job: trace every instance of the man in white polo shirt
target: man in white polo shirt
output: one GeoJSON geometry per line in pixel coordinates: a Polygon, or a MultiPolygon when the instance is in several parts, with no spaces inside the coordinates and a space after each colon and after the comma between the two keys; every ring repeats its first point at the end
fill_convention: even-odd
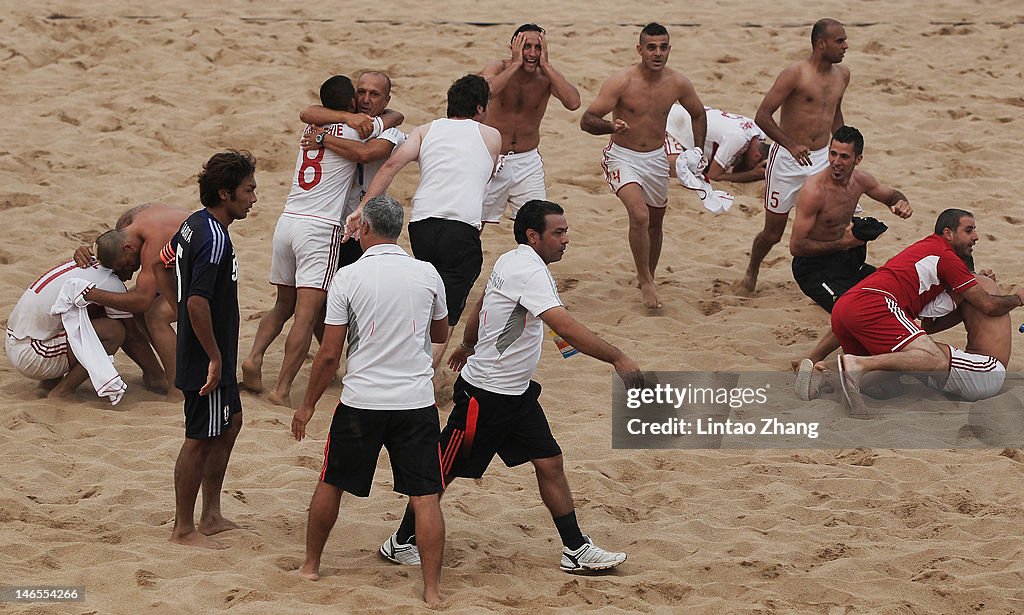
{"type": "MultiPolygon", "coordinates": [[[[530,200],[519,210],[513,226],[518,248],[501,256],[495,264],[483,296],[469,316],[462,343],[449,360],[450,368],[463,371],[454,386],[454,407],[441,437],[441,460],[445,486],[456,477],[480,478],[496,453],[509,468],[531,461],[535,469],[541,496],[564,543],[560,569],[573,573],[612,568],[624,562],[627,554],[606,551],[593,544],[579,528],[559,446],[554,438],[538,400],[542,387],[531,379],[540,358],[545,324],[583,353],[613,365],[628,386],[640,384],[639,367],[632,359],[576,321],[563,306],[546,264],[560,261],[568,243],[568,228],[562,207],[548,201],[530,200]]],[[[381,546],[380,553],[393,562],[409,564],[418,562],[418,512],[408,506],[400,528],[381,546]]]]}
{"type": "Polygon", "coordinates": [[[440,602],[439,581],[444,542],[444,526],[438,495],[443,490],[439,459],[439,424],[433,389],[430,344],[444,342],[448,335],[446,298],[442,279],[431,264],[413,259],[395,243],[402,230],[403,214],[400,204],[383,195],[365,203],[360,224],[360,242],[365,254],[355,263],[338,271],[328,291],[324,338],[313,364],[306,397],[293,416],[292,433],[300,441],[317,403],[334,376],[347,335],[348,345],[343,391],[330,428],[320,479],[310,504],[305,560],[298,574],[317,581],[323,547],[336,520],[342,494],[346,491],[360,497],[368,497],[381,446],[388,448],[396,491],[407,495],[416,513],[416,533],[421,536],[424,600],[430,604],[440,602]]]}

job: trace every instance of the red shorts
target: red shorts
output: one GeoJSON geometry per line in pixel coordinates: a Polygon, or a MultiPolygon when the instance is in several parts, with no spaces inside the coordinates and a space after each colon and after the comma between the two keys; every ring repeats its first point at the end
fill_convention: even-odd
{"type": "Polygon", "coordinates": [[[924,334],[915,322],[897,303],[891,296],[877,292],[861,291],[848,291],[840,297],[833,309],[831,319],[831,326],[842,347],[844,352],[861,356],[884,354],[898,351],[911,340],[924,334]]]}

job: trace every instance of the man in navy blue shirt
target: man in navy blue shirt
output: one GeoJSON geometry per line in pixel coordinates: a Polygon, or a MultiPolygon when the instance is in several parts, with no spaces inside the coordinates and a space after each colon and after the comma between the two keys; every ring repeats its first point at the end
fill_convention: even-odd
{"type": "Polygon", "coordinates": [[[175,521],[170,541],[181,544],[215,548],[221,547],[210,535],[239,527],[221,515],[220,493],[229,457],[241,425],[241,405],[236,377],[236,367],[239,321],[237,293],[238,266],[227,227],[234,221],[245,218],[256,201],[255,162],[250,153],[230,150],[215,155],[206,163],[199,177],[200,199],[205,208],[190,215],[161,255],[166,268],[173,266],[177,280],[177,360],[175,386],[184,392],[185,440],[175,464],[175,521]],[[194,509],[200,485],[203,491],[203,508],[198,526],[194,522],[194,509]]]}

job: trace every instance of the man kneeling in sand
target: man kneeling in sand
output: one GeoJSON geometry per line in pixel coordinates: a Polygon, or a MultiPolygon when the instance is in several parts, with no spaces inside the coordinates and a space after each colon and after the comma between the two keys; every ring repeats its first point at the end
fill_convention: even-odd
{"type": "Polygon", "coordinates": [[[1008,312],[1024,304],[1024,288],[1011,295],[992,294],[998,290],[993,280],[971,273],[966,263],[971,261],[974,244],[979,240],[972,213],[958,209],[946,209],[937,219],[934,234],[905,249],[839,299],[832,312],[832,328],[846,353],[838,357],[839,380],[846,400],[854,415],[866,412],[859,388],[869,383],[872,372],[929,372],[928,386],[956,395],[967,402],[987,398],[999,393],[1005,376],[1005,364],[1009,357],[1008,312]],[[950,314],[958,297],[961,302],[959,311],[970,336],[966,351],[936,342],[913,320],[921,315],[945,316],[926,323],[926,330],[934,332],[953,325],[958,317],[950,314]]]}
{"type": "MultiPolygon", "coordinates": [[[[53,385],[48,396],[53,399],[70,396],[90,375],[72,352],[61,316],[51,313],[51,308],[60,299],[65,283],[73,279],[81,279],[96,287],[113,294],[124,294],[127,290],[123,281],[129,279],[138,265],[138,258],[119,261],[120,269],[116,272],[94,263],[89,268],[81,269],[71,260],[51,269],[39,277],[23,294],[8,319],[5,349],[10,361],[21,374],[29,378],[41,381],[44,387],[53,385]]],[[[125,343],[126,333],[124,323],[133,314],[112,308],[98,309],[96,305],[88,307],[91,324],[107,354],[112,354],[125,343]]],[[[146,344],[142,337],[133,337],[133,344],[146,344]]]]}

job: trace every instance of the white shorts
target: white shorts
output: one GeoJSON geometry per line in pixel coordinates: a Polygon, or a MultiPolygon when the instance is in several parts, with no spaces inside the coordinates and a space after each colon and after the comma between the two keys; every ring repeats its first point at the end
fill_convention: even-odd
{"type": "Polygon", "coordinates": [[[498,168],[488,184],[483,204],[482,222],[499,222],[507,204],[511,206],[511,211],[508,217],[514,220],[517,212],[526,202],[536,199],[547,200],[543,162],[538,150],[535,148],[529,151],[520,153],[511,153],[501,156],[498,168]]]}
{"type": "Polygon", "coordinates": [[[66,334],[62,333],[48,340],[18,339],[9,333],[6,338],[5,349],[11,364],[23,375],[34,380],[49,380],[64,376],[69,371],[69,347],[66,334]]]}
{"type": "Polygon", "coordinates": [[[273,237],[273,247],[270,280],[271,284],[302,288],[313,288],[326,291],[338,267],[341,242],[343,231],[342,227],[283,214],[279,219],[273,237]]]}
{"type": "Polygon", "coordinates": [[[631,183],[638,183],[643,193],[644,199],[648,206],[662,208],[667,206],[668,199],[669,173],[667,157],[664,147],[648,152],[638,152],[610,143],[604,150],[602,165],[606,182],[616,194],[624,186],[631,183]]]}
{"type": "Polygon", "coordinates": [[[692,136],[689,144],[684,144],[677,140],[668,133],[666,131],[665,138],[665,143],[664,148],[666,155],[670,156],[673,155],[678,155],[689,149],[693,149],[692,140],[692,136]]]}
{"type": "Polygon", "coordinates": [[[799,165],[789,151],[777,143],[773,143],[769,152],[766,171],[765,198],[764,208],[768,211],[780,214],[787,214],[795,206],[798,193],[806,178],[825,169],[828,165],[828,146],[810,152],[811,166],[803,166],[799,165]]]}
{"type": "Polygon", "coordinates": [[[992,356],[969,353],[961,350],[953,346],[949,346],[951,355],[950,360],[950,372],[946,383],[942,390],[956,395],[965,401],[973,401],[990,398],[998,394],[1004,383],[1006,371],[1005,366],[992,356]]]}

